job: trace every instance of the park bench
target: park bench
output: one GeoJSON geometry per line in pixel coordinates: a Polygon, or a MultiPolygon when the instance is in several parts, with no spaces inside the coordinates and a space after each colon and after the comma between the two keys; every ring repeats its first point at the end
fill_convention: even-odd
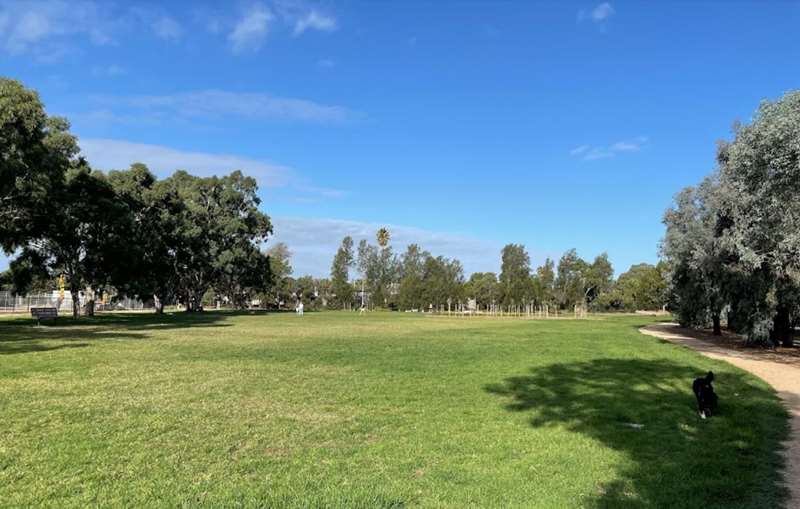
{"type": "Polygon", "coordinates": [[[31,316],[37,319],[37,324],[40,324],[42,320],[54,320],[58,317],[57,308],[53,307],[30,307],[31,316]]]}

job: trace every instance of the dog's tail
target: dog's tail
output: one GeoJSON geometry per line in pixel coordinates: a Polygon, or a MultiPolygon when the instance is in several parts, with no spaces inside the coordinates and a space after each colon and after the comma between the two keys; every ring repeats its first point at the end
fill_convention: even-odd
{"type": "Polygon", "coordinates": [[[706,376],[705,379],[707,383],[709,383],[713,382],[714,378],[715,377],[713,372],[711,371],[709,371],[706,376]]]}

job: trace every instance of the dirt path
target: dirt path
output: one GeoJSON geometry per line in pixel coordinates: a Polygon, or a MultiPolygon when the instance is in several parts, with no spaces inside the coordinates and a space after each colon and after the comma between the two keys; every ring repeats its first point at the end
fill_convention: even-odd
{"type": "Polygon", "coordinates": [[[689,347],[711,358],[723,360],[752,373],[772,385],[790,410],[792,434],[786,445],[786,478],[791,494],[787,507],[791,509],[800,509],[800,359],[787,358],[776,359],[774,354],[767,352],[737,350],[715,344],[710,340],[714,336],[682,328],[674,324],[661,323],[643,327],[640,331],[645,334],[653,336],[689,347]]]}

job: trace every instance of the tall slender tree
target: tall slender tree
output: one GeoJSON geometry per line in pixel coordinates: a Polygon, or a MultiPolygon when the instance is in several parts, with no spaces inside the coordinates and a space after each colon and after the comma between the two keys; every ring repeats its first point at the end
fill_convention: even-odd
{"type": "Polygon", "coordinates": [[[388,306],[393,296],[393,285],[397,282],[399,270],[399,263],[392,250],[389,240],[389,231],[383,228],[377,232],[376,237],[379,243],[379,247],[369,244],[364,238],[360,241],[358,251],[358,266],[362,279],[362,287],[368,293],[371,304],[379,306],[388,306]]]}
{"type": "Polygon", "coordinates": [[[555,283],[556,279],[555,270],[555,264],[553,260],[548,257],[543,264],[536,269],[536,288],[538,304],[554,305],[555,301],[555,283]]]}
{"type": "Polygon", "coordinates": [[[583,300],[587,306],[589,305],[599,296],[610,291],[613,286],[614,281],[613,279],[614,273],[612,265],[608,257],[607,253],[603,253],[595,258],[592,264],[586,265],[583,272],[583,300]]]}
{"type": "Polygon", "coordinates": [[[502,249],[501,256],[501,272],[499,278],[501,297],[503,304],[507,306],[512,305],[522,305],[528,302],[532,297],[532,293],[530,258],[523,245],[515,244],[508,244],[502,249]]]}
{"type": "Polygon", "coordinates": [[[345,236],[333,260],[331,270],[331,290],[334,296],[332,304],[341,309],[352,305],[353,301],[353,288],[349,280],[349,269],[354,265],[353,239],[349,236],[345,236]]]}
{"type": "Polygon", "coordinates": [[[405,252],[401,257],[400,268],[399,299],[399,304],[402,309],[424,309],[425,305],[424,299],[425,283],[423,279],[424,273],[424,260],[431,255],[428,252],[424,251],[416,244],[409,244],[405,252]]]}
{"type": "Polygon", "coordinates": [[[268,298],[280,309],[283,303],[287,303],[292,301],[294,281],[290,277],[293,272],[291,264],[291,253],[287,245],[282,242],[278,242],[267,250],[266,254],[269,260],[269,268],[272,279],[272,283],[267,292],[268,298]]]}
{"type": "Polygon", "coordinates": [[[583,259],[579,257],[575,249],[570,249],[563,254],[558,263],[557,270],[557,275],[555,283],[557,297],[560,307],[566,309],[570,309],[575,305],[585,302],[585,273],[587,265],[583,259]]]}

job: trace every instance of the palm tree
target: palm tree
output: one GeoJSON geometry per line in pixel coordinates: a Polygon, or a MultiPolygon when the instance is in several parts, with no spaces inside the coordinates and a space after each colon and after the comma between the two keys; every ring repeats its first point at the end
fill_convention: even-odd
{"type": "Polygon", "coordinates": [[[378,230],[376,235],[378,244],[382,247],[386,247],[388,245],[390,238],[390,234],[387,228],[383,227],[378,230]]]}

